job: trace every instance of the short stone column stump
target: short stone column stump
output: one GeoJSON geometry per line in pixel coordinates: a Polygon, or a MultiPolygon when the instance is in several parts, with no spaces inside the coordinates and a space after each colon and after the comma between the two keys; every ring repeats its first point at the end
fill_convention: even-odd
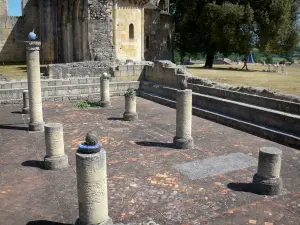
{"type": "Polygon", "coordinates": [[[22,114],[29,114],[29,99],[28,90],[24,90],[23,93],[23,103],[22,114]]]}
{"type": "Polygon", "coordinates": [[[283,185],[282,180],[280,176],[281,164],[282,151],[279,149],[272,147],[264,147],[260,149],[259,155],[258,170],[256,174],[254,175],[253,179],[253,183],[254,191],[261,194],[266,195],[276,195],[280,193],[283,185]]]}
{"type": "Polygon", "coordinates": [[[134,121],[138,119],[138,115],[136,111],[136,91],[133,89],[128,89],[124,96],[125,96],[125,112],[123,114],[123,120],[128,121],[134,121]]]}
{"type": "Polygon", "coordinates": [[[113,225],[112,221],[108,215],[108,207],[107,184],[106,152],[98,140],[98,136],[96,132],[89,132],[86,137],[86,142],[79,145],[76,155],[77,188],[78,188],[79,217],[75,225],[113,225]]]}
{"type": "Polygon", "coordinates": [[[45,135],[46,151],[46,155],[44,159],[44,165],[45,169],[52,170],[56,170],[68,167],[68,158],[64,151],[64,146],[63,129],[63,125],[58,123],[49,123],[45,125],[45,135]]]}
{"type": "Polygon", "coordinates": [[[193,139],[191,135],[192,117],[192,90],[188,89],[184,89],[186,90],[179,90],[177,91],[176,100],[177,100],[176,107],[176,135],[173,139],[173,143],[175,148],[182,149],[188,149],[193,148],[193,143],[194,143],[193,139]]]}
{"type": "Polygon", "coordinates": [[[109,76],[107,75],[103,75],[100,80],[101,96],[100,106],[103,107],[107,107],[111,106],[110,95],[110,86],[109,76]]]}

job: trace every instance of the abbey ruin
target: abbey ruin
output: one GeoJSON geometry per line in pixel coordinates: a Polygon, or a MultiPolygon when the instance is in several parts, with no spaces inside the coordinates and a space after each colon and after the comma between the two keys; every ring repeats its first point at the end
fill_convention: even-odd
{"type": "Polygon", "coordinates": [[[42,42],[41,53],[41,61],[43,64],[60,63],[67,63],[85,61],[100,61],[106,64],[129,60],[138,61],[160,59],[172,60],[172,43],[174,26],[171,15],[169,13],[169,0],[54,0],[47,0],[43,1],[33,0],[22,0],[22,16],[18,17],[8,15],[8,0],[0,0],[0,62],[26,62],[24,41],[28,39],[28,33],[34,29],[38,36],[38,40],[42,42]]]}

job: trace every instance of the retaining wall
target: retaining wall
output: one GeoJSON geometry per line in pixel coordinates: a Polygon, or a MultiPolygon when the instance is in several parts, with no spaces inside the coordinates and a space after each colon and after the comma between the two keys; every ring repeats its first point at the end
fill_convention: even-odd
{"type": "MultiPolygon", "coordinates": [[[[208,113],[222,115],[231,118],[231,120],[239,120],[244,122],[243,125],[244,127],[248,123],[253,124],[253,130],[251,130],[252,133],[256,134],[255,126],[263,127],[267,129],[272,130],[272,133],[277,132],[283,132],[282,136],[294,135],[295,137],[292,141],[299,139],[300,141],[300,115],[293,114],[271,109],[266,108],[250,104],[217,97],[209,95],[201,94],[193,92],[193,106],[208,113]]],[[[157,84],[150,82],[142,82],[140,88],[142,92],[148,93],[152,93],[156,95],[161,97],[166,98],[172,101],[176,101],[176,95],[177,89],[170,87],[157,84]]],[[[244,130],[246,130],[249,132],[248,128],[244,130]]]]}
{"type": "Polygon", "coordinates": [[[240,102],[254,105],[262,107],[276,110],[293,114],[297,114],[300,115],[300,104],[298,103],[286,101],[283,100],[270,98],[254,95],[233,91],[216,88],[209,87],[197,84],[192,84],[188,83],[188,88],[193,90],[193,92],[217,97],[240,102]]]}
{"type": "MultiPolygon", "coordinates": [[[[100,77],[90,77],[88,78],[81,78],[59,79],[53,79],[41,80],[42,90],[42,95],[43,101],[59,101],[68,100],[91,99],[100,99],[100,77]]],[[[18,82],[6,82],[0,84],[0,104],[18,104],[22,102],[22,91],[28,89],[27,81],[20,81],[18,82]]],[[[120,95],[124,94],[128,88],[133,88],[137,89],[139,86],[139,81],[128,81],[114,82],[114,81],[110,83],[110,88],[111,96],[120,95]]]]}
{"type": "Polygon", "coordinates": [[[184,69],[181,67],[176,66],[176,65],[169,61],[165,60],[161,60],[159,61],[155,61],[153,65],[149,65],[145,66],[145,71],[144,80],[149,81],[176,88],[180,88],[180,83],[184,80],[186,79],[186,75],[184,69]]]}
{"type": "Polygon", "coordinates": [[[152,65],[153,63],[148,61],[140,62],[132,62],[115,66],[113,66],[104,62],[98,61],[87,61],[83,62],[79,62],[58,64],[49,64],[47,67],[46,74],[49,78],[54,79],[58,79],[74,77],[99,77],[105,72],[111,74],[112,77],[120,78],[130,80],[128,79],[134,80],[138,80],[143,77],[145,65],[152,65]]]}

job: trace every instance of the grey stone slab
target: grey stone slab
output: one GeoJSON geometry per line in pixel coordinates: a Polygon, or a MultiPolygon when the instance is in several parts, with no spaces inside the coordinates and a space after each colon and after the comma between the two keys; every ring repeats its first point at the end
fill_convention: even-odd
{"type": "Polygon", "coordinates": [[[208,158],[200,161],[200,160],[190,162],[176,165],[175,167],[179,172],[188,177],[192,180],[202,179],[208,177],[214,176],[218,174],[221,174],[234,171],[241,169],[246,168],[253,166],[257,166],[258,160],[255,158],[243,153],[237,152],[239,153],[233,153],[226,155],[208,158]]]}

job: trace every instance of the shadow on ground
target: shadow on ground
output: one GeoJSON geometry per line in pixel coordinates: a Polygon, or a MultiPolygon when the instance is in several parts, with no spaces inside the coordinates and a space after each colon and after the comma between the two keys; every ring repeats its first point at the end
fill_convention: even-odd
{"type": "Polygon", "coordinates": [[[118,121],[116,120],[120,121],[123,121],[123,118],[119,117],[110,117],[106,119],[109,120],[113,120],[118,121]]]}
{"type": "Polygon", "coordinates": [[[27,160],[29,161],[24,161],[22,164],[22,166],[29,167],[33,167],[41,169],[44,169],[44,163],[43,161],[33,160],[27,160]]]}
{"type": "Polygon", "coordinates": [[[19,124],[3,124],[1,125],[0,126],[0,131],[1,129],[14,130],[23,130],[28,131],[28,127],[17,126],[15,126],[19,124]]]}
{"type": "Polygon", "coordinates": [[[233,191],[245,192],[249,192],[257,194],[255,191],[253,183],[230,183],[226,186],[233,191]]]}
{"type": "Polygon", "coordinates": [[[137,141],[139,142],[134,142],[138,145],[142,146],[155,147],[173,148],[174,148],[174,147],[173,143],[169,143],[157,142],[141,141],[137,141]]]}
{"type": "Polygon", "coordinates": [[[14,114],[22,114],[22,112],[20,111],[14,111],[10,113],[14,114]]]}
{"type": "Polygon", "coordinates": [[[31,221],[26,224],[27,225],[71,225],[73,224],[65,223],[55,222],[43,220],[38,220],[36,221],[31,221]]]}

